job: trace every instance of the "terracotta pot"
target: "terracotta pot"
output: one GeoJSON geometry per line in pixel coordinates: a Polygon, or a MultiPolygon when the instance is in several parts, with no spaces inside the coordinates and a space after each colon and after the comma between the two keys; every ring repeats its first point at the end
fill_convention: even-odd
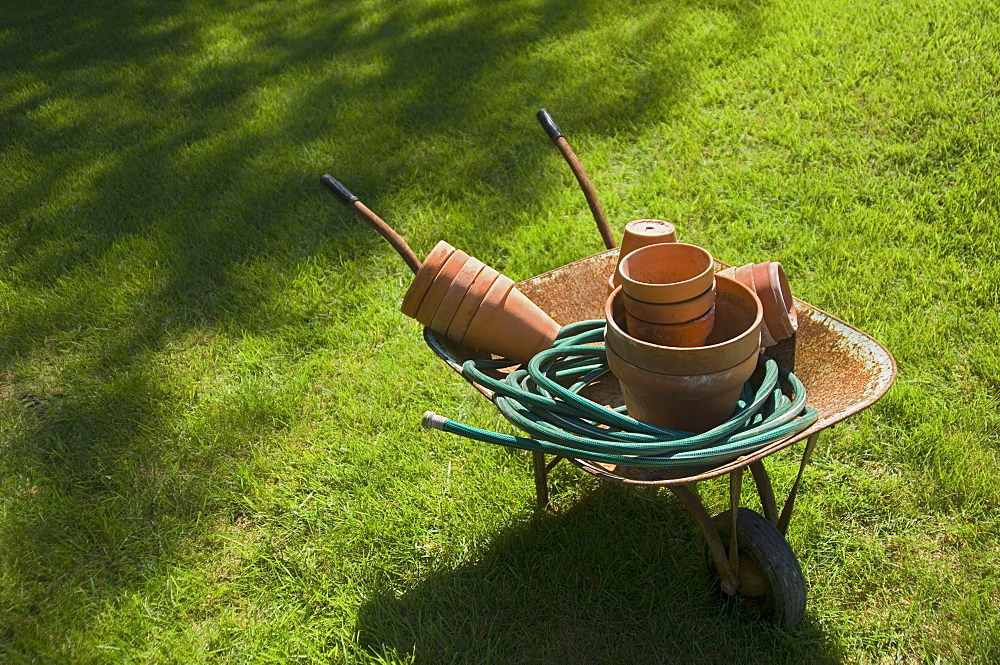
{"type": "Polygon", "coordinates": [[[466,263],[471,257],[466,253],[457,249],[445,262],[427,290],[419,306],[415,317],[418,321],[426,326],[430,326],[437,309],[452,283],[466,263]]]}
{"type": "MultiPolygon", "coordinates": [[[[429,327],[438,332],[446,335],[452,320],[465,296],[479,274],[486,265],[474,257],[470,257],[450,283],[434,314],[429,327]]],[[[438,275],[438,279],[442,279],[446,271],[442,270],[438,275]]]]}
{"type": "Polygon", "coordinates": [[[473,283],[464,296],[445,334],[450,339],[462,345],[468,327],[490,288],[501,274],[489,266],[484,266],[475,279],[473,283]]]}
{"type": "Polygon", "coordinates": [[[537,353],[550,347],[562,327],[518,290],[506,276],[500,275],[491,287],[467,329],[463,344],[474,351],[484,351],[524,363],[537,353]]]}
{"type": "Polygon", "coordinates": [[[676,242],[676,231],[674,226],[666,221],[650,219],[631,220],[625,227],[615,269],[609,279],[609,292],[621,283],[618,273],[618,262],[634,250],[653,244],[672,243],[676,242]]]}
{"type": "Polygon", "coordinates": [[[780,263],[776,262],[765,262],[753,265],[753,273],[757,295],[761,300],[764,310],[765,323],[770,334],[775,342],[788,338],[797,331],[797,317],[794,306],[794,302],[787,279],[780,263]]]}
{"type": "Polygon", "coordinates": [[[652,303],[680,302],[699,296],[711,287],[714,276],[714,261],[709,252],[698,246],[681,243],[664,243],[639,248],[621,259],[618,271],[624,291],[634,299],[652,303]]]}
{"type": "Polygon", "coordinates": [[[697,373],[683,376],[659,373],[628,363],[613,348],[607,347],[607,357],[611,371],[619,381],[623,397],[631,417],[663,427],[694,433],[704,432],[726,421],[734,413],[744,383],[754,373],[759,355],[755,351],[733,366],[712,373],[697,373]]]}
{"type": "Polygon", "coordinates": [[[677,375],[717,372],[737,364],[760,347],[760,329],[763,317],[762,306],[754,293],[744,285],[723,275],[716,275],[716,322],[704,346],[688,348],[673,347],[642,341],[628,334],[621,287],[617,288],[606,301],[605,314],[608,323],[605,334],[606,345],[614,350],[627,362],[654,371],[677,375]]]}
{"type": "Polygon", "coordinates": [[[797,329],[797,317],[788,281],[779,262],[762,262],[724,270],[717,274],[731,276],[753,290],[761,301],[764,312],[764,322],[762,328],[762,346],[770,347],[794,334],[797,329]]]}
{"type": "Polygon", "coordinates": [[[551,346],[561,327],[541,309],[515,288],[513,280],[442,240],[423,262],[404,298],[401,311],[448,338],[475,351],[484,351],[524,363],[538,352],[551,346]]]}
{"type": "Polygon", "coordinates": [[[404,297],[401,304],[401,311],[406,315],[412,318],[416,318],[418,309],[425,295],[441,268],[450,256],[455,252],[455,248],[448,243],[442,240],[435,246],[423,261],[404,297]]]}
{"type": "Polygon", "coordinates": [[[478,341],[484,338],[494,315],[500,309],[510,290],[514,288],[514,281],[502,274],[498,274],[498,276],[479,303],[467,329],[462,344],[474,351],[479,351],[478,341]]]}
{"type": "Polygon", "coordinates": [[[649,322],[633,317],[626,308],[625,312],[626,318],[627,330],[630,335],[644,341],[666,346],[677,347],[696,347],[704,345],[713,328],[715,320],[715,309],[714,305],[704,314],[695,320],[677,324],[669,324],[649,322]]]}
{"type": "Polygon", "coordinates": [[[675,303],[649,303],[635,299],[623,292],[623,302],[626,314],[649,323],[678,324],[692,321],[704,315],[715,303],[716,290],[714,278],[711,288],[695,298],[675,303]]]}

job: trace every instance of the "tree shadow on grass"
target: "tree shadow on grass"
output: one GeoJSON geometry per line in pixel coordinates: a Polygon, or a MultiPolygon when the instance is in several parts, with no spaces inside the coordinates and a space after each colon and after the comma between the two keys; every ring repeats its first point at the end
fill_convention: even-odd
{"type": "Polygon", "coordinates": [[[265,402],[240,403],[211,416],[195,434],[180,432],[178,423],[197,401],[163,372],[169,345],[193,332],[279,337],[309,314],[284,302],[297,265],[315,259],[354,283],[375,279],[362,266],[385,246],[318,188],[317,176],[330,170],[407,233],[419,251],[441,236],[485,257],[525,218],[511,212],[542,212],[540,202],[551,189],[569,185],[564,174],[539,176],[557,158],[532,116],[541,105],[551,107],[563,127],[581,139],[656,123],[684,94],[713,37],[692,41],[682,26],[692,12],[718,12],[733,27],[727,39],[750,48],[757,28],[758,4],[693,0],[683,3],[636,2],[645,15],[626,35],[600,29],[609,16],[599,3],[562,0],[475,3],[447,8],[417,1],[390,3],[384,8],[315,0],[294,5],[118,1],[94,4],[28,3],[6,9],[0,51],[7,72],[0,81],[0,158],[9,178],[0,205],[0,252],[6,309],[0,336],[0,386],[13,432],[3,445],[9,473],[39,480],[37,495],[29,487],[5,487],[25,500],[8,499],[1,539],[13,547],[3,563],[11,594],[4,637],[44,649],[42,637],[72,611],[77,622],[165,573],[182,544],[211,530],[208,513],[233,521],[239,513],[234,480],[252,442],[274,433],[292,416],[265,402]],[[411,206],[463,212],[439,217],[432,228],[407,221],[411,206]],[[610,61],[588,61],[590,40],[613,46],[610,61]]]}
{"type": "Polygon", "coordinates": [[[360,610],[357,627],[362,647],[380,656],[416,662],[532,663],[840,663],[840,656],[811,617],[789,630],[781,630],[716,595],[704,565],[697,530],[681,506],[663,493],[604,487],[561,516],[539,514],[530,522],[507,529],[474,562],[435,573],[400,596],[388,591],[373,596],[360,610]]]}
{"type": "Polygon", "coordinates": [[[548,105],[572,135],[608,134],[657,122],[684,94],[709,48],[681,33],[684,20],[693,12],[718,11],[734,24],[729,40],[746,45],[755,38],[757,3],[637,3],[647,14],[625,34],[599,30],[606,14],[596,2],[507,0],[458,8],[406,1],[368,16],[361,6],[301,2],[293,16],[276,6],[234,11],[223,3],[208,3],[200,10],[169,3],[69,12],[52,2],[26,10],[22,25],[30,40],[0,42],[0,56],[18,72],[10,86],[18,93],[2,112],[6,137],[45,169],[20,179],[0,204],[0,217],[12,220],[2,258],[28,284],[50,286],[77,267],[95,263],[125,236],[152,236],[180,288],[165,293],[185,315],[226,316],[227,268],[265,256],[281,262],[297,258],[290,248],[340,261],[366,255],[381,242],[320,193],[315,178],[327,169],[424,244],[443,236],[468,241],[474,251],[491,243],[473,229],[441,219],[434,229],[409,228],[406,211],[392,206],[425,200],[487,213],[496,239],[520,222],[512,211],[534,210],[540,194],[566,179],[539,176],[554,153],[532,119],[535,109],[548,105]],[[183,294],[199,287],[220,297],[192,304],[183,294]],[[614,55],[600,63],[586,60],[597,45],[614,55]],[[41,76],[28,75],[41,64],[41,76]]]}

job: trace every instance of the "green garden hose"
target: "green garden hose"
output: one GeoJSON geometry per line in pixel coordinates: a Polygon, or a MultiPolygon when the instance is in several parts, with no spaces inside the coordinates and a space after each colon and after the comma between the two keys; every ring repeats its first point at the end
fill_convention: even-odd
{"type": "Polygon", "coordinates": [[[778,366],[773,359],[761,357],[763,377],[757,386],[751,381],[745,382],[734,416],[706,433],[692,434],[655,426],[627,416],[625,407],[607,408],[577,394],[609,370],[603,343],[605,320],[591,320],[564,326],[551,348],[535,355],[529,363],[496,380],[485,372],[512,366],[514,362],[503,360],[468,360],[462,367],[463,377],[492,391],[494,404],[513,425],[528,433],[531,438],[507,435],[467,425],[427,411],[421,425],[484,442],[594,462],[653,468],[678,468],[719,465],[793,435],[811,426],[819,418],[815,409],[805,406],[806,393],[803,384],[790,372],[778,366]],[[783,392],[778,381],[780,376],[791,387],[791,397],[783,392]]]}

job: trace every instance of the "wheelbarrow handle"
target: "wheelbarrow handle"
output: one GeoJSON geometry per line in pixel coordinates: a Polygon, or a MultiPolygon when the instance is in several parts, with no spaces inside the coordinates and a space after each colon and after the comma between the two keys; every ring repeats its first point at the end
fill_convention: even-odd
{"type": "Polygon", "coordinates": [[[551,140],[555,143],[561,138],[563,138],[563,134],[549,112],[545,109],[540,109],[536,115],[537,118],[542,127],[551,140]]]}
{"type": "Polygon", "coordinates": [[[618,247],[595,190],[582,165],[549,112],[545,109],[540,109],[535,115],[544,130],[568,163],[584,194],[606,248],[611,249],[618,247]]]}
{"type": "Polygon", "coordinates": [[[338,198],[345,207],[351,208],[359,199],[352,193],[340,182],[327,173],[321,177],[321,182],[332,194],[338,198]]]}
{"type": "Polygon", "coordinates": [[[365,206],[362,202],[341,183],[328,173],[320,177],[320,182],[346,207],[354,212],[385,238],[397,253],[404,261],[414,274],[419,271],[421,264],[420,260],[400,235],[376,214],[365,206]]]}

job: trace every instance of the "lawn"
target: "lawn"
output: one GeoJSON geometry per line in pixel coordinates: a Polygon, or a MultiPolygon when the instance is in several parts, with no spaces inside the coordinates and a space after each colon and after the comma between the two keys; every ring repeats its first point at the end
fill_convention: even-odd
{"type": "MultiPolygon", "coordinates": [[[[47,1],[7,5],[0,26],[0,561],[0,661],[7,663],[646,663],[995,663],[1000,661],[1000,266],[1000,7],[973,0],[376,0],[255,2],[47,1]],[[317,178],[329,171],[402,233],[420,255],[442,238],[520,280],[603,249],[575,179],[533,118],[541,106],[550,109],[588,169],[615,230],[636,217],[663,218],[727,263],[781,260],[796,295],[876,336],[898,360],[899,380],[881,402],[824,435],[808,468],[789,535],[810,588],[805,621],[789,630],[772,626],[717,598],[703,564],[697,528],[670,493],[605,485],[565,464],[552,477],[553,512],[535,508],[529,456],[418,427],[427,408],[480,427],[512,431],[493,408],[433,355],[398,306],[412,274],[382,240],[323,191],[317,178]]],[[[770,459],[778,494],[792,486],[801,445],[770,459]]],[[[713,512],[726,508],[724,480],[698,486],[713,512]]]]}

